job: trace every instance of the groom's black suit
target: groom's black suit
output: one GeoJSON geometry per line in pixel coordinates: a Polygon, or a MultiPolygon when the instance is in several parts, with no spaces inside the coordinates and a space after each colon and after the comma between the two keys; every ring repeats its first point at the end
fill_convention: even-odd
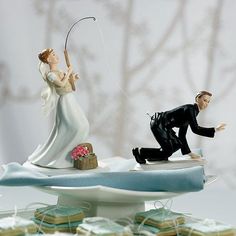
{"type": "Polygon", "coordinates": [[[183,155],[191,152],[186,139],[186,134],[189,125],[192,131],[196,134],[203,136],[210,137],[214,137],[215,132],[215,128],[210,128],[200,127],[197,122],[196,118],[199,112],[197,104],[186,104],[171,110],[170,111],[155,113],[151,118],[150,126],[153,134],[158,142],[162,148],[140,148],[140,155],[142,159],[157,160],[166,160],[176,151],[180,148],[183,155]],[[179,128],[178,136],[175,134],[174,127],[179,128]]]}

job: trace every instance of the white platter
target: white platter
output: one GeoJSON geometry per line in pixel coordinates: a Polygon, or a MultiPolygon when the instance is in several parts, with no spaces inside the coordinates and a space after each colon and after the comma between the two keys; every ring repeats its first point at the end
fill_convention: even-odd
{"type": "Polygon", "coordinates": [[[110,168],[106,164],[101,161],[98,161],[98,165],[99,165],[96,169],[86,170],[81,170],[71,167],[72,168],[57,169],[40,167],[33,164],[28,161],[27,161],[22,165],[25,167],[40,173],[50,176],[62,175],[83,173],[98,172],[106,172],[110,171],[110,168]]]}
{"type": "MultiPolygon", "coordinates": [[[[157,201],[165,199],[169,199],[177,196],[188,192],[149,192],[133,191],[118,189],[107,187],[102,186],[84,187],[69,187],[49,186],[47,187],[36,187],[45,192],[59,196],[58,197],[58,204],[77,207],[81,206],[85,203],[89,205],[89,209],[84,213],[88,216],[100,216],[107,217],[111,219],[117,219],[123,217],[133,217],[136,212],[143,211],[145,210],[145,201],[157,201]]],[[[216,180],[216,176],[208,176],[206,185],[211,183],[216,180]]]]}
{"type": "Polygon", "coordinates": [[[82,187],[67,187],[53,186],[48,187],[36,187],[41,190],[48,193],[60,196],[66,196],[78,199],[79,200],[83,200],[95,202],[112,202],[135,203],[147,201],[165,199],[174,197],[184,193],[183,192],[179,193],[169,192],[150,192],[134,191],[118,189],[107,187],[102,186],[82,187]]]}
{"type": "Polygon", "coordinates": [[[194,160],[190,158],[186,157],[173,157],[166,161],[146,162],[149,164],[136,164],[133,170],[139,171],[143,171],[162,170],[168,170],[181,169],[188,168],[196,166],[205,166],[207,161],[203,158],[198,160],[194,160]]]}

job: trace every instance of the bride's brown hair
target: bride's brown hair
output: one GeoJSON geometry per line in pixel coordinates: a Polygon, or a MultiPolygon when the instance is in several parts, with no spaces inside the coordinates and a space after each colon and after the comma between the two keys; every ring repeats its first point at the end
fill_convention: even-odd
{"type": "Polygon", "coordinates": [[[54,49],[49,48],[48,49],[44,49],[41,53],[38,54],[38,57],[41,62],[46,63],[48,64],[48,60],[47,62],[48,57],[53,50],[54,49]]]}

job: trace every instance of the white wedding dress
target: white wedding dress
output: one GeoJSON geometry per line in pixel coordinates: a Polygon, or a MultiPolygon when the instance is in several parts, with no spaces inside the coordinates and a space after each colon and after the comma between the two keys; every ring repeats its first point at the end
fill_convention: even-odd
{"type": "Polygon", "coordinates": [[[43,167],[52,168],[68,168],[73,166],[73,163],[70,154],[73,148],[79,144],[85,142],[89,132],[89,125],[88,121],[71,90],[71,87],[68,81],[65,87],[58,87],[49,81],[49,85],[54,86],[56,92],[59,96],[56,106],[56,116],[54,125],[52,130],[45,144],[41,145],[30,155],[28,160],[33,164],[43,167]]]}

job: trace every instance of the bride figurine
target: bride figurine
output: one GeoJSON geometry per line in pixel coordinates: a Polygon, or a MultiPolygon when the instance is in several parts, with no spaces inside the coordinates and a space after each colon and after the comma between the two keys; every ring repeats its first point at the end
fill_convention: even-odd
{"type": "Polygon", "coordinates": [[[46,113],[48,113],[56,107],[56,115],[53,128],[46,142],[38,147],[29,157],[29,162],[38,166],[50,168],[68,168],[73,166],[72,160],[70,154],[71,150],[76,146],[86,140],[89,130],[89,123],[84,113],[77,102],[75,97],[72,92],[73,92],[74,81],[78,79],[78,76],[72,72],[72,68],[70,65],[65,73],[64,73],[58,69],[59,57],[55,54],[54,50],[49,48],[44,50],[38,55],[40,62],[39,70],[44,80],[47,84],[47,88],[43,90],[41,95],[43,100],[43,108],[46,113]]]}

